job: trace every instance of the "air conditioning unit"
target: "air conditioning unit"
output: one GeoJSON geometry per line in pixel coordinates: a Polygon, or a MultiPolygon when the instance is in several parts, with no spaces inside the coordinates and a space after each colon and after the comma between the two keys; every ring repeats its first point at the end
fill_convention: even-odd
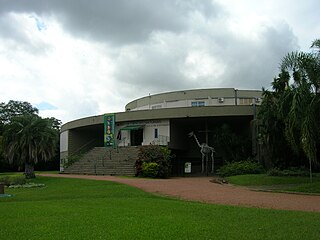
{"type": "Polygon", "coordinates": [[[218,98],[218,102],[221,103],[225,102],[224,101],[224,98],[218,98]]]}

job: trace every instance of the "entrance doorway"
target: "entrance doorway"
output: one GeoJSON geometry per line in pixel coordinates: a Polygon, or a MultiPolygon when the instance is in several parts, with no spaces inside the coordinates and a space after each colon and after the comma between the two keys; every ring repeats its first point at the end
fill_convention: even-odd
{"type": "Polygon", "coordinates": [[[141,146],[143,141],[143,129],[134,129],[136,130],[131,130],[130,133],[130,138],[131,146],[141,146]]]}

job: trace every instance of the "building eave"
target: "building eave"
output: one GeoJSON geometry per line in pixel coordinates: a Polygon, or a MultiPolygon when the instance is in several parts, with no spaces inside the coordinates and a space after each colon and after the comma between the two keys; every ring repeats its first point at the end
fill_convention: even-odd
{"type": "MultiPolygon", "coordinates": [[[[168,119],[185,118],[207,117],[230,116],[254,116],[255,106],[241,105],[231,105],[229,106],[216,106],[194,107],[185,107],[173,108],[157,109],[147,110],[131,111],[115,113],[116,115],[116,123],[135,121],[168,119]]],[[[103,124],[103,115],[97,115],[99,116],[94,116],[80,119],[69,122],[63,125],[60,132],[76,128],[89,126],[99,124],[103,124]]]]}

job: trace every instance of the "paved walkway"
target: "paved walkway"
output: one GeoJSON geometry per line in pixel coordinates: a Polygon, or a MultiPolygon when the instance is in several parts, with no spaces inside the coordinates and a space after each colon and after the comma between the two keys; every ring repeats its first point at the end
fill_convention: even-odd
{"type": "Polygon", "coordinates": [[[40,174],[38,175],[51,177],[74,178],[101,180],[106,180],[125,184],[142,189],[147,192],[176,197],[181,199],[199,201],[209,203],[228,205],[242,206],[264,208],[274,209],[293,210],[315,212],[320,212],[320,196],[303,195],[280,193],[262,192],[252,191],[247,188],[235,186],[228,184],[219,185],[221,184],[209,182],[213,178],[207,177],[173,178],[169,179],[154,179],[132,178],[125,178],[113,176],[74,175],[64,174],[40,174]]]}

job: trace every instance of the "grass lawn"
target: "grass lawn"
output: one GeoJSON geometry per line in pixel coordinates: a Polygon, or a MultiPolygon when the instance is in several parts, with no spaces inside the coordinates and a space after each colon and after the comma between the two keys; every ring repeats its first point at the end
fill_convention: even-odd
{"type": "Polygon", "coordinates": [[[77,179],[66,179],[43,177],[39,177],[33,182],[46,184],[45,188],[23,189],[5,189],[6,193],[15,195],[8,198],[0,198],[0,239],[300,239],[320,239],[320,213],[315,213],[258,209],[207,204],[177,200],[153,195],[132,187],[112,182],[77,179]]]}
{"type": "Polygon", "coordinates": [[[233,184],[237,185],[253,187],[259,187],[263,189],[273,189],[287,191],[307,193],[320,193],[320,174],[314,174],[313,179],[313,183],[310,183],[309,177],[289,177],[269,176],[266,174],[251,174],[247,175],[242,175],[227,177],[228,181],[233,184]]]}

